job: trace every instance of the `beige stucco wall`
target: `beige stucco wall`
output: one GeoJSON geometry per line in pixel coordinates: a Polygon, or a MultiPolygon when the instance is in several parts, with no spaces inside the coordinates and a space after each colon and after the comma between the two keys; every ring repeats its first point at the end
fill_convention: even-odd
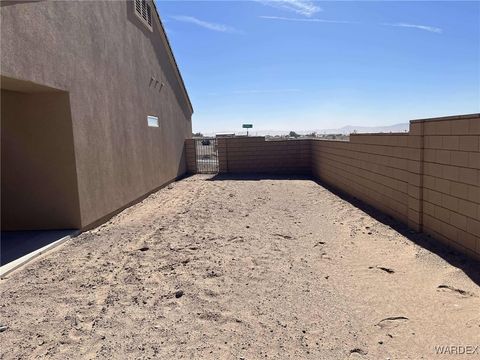
{"type": "Polygon", "coordinates": [[[153,32],[146,28],[135,15],[132,2],[118,1],[40,1],[36,2],[1,3],[1,74],[8,77],[29,81],[69,92],[82,227],[88,226],[184,173],[186,169],[184,150],[184,139],[191,137],[191,109],[166,45],[163,32],[154,13],[153,32]],[[159,116],[160,128],[147,127],[147,115],[159,116]],[[165,85],[159,91],[162,81],[165,85]]]}

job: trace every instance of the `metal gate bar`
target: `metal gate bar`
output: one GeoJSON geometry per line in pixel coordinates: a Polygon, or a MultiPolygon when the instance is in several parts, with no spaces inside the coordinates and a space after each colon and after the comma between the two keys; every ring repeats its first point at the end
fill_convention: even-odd
{"type": "Polygon", "coordinates": [[[218,173],[219,169],[218,156],[217,142],[216,138],[204,138],[200,139],[195,139],[196,158],[197,168],[197,173],[218,173]]]}

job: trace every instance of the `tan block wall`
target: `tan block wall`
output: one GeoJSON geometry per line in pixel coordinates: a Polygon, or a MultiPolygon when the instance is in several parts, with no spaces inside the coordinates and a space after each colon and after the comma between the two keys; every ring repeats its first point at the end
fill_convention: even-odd
{"type": "MultiPolygon", "coordinates": [[[[312,171],[315,176],[325,182],[383,211],[401,221],[408,223],[410,207],[418,213],[419,209],[418,201],[413,201],[409,195],[409,185],[420,187],[419,169],[420,151],[417,143],[411,140],[407,134],[389,135],[381,135],[352,135],[350,142],[339,141],[317,140],[312,141],[312,171]]],[[[416,189],[412,188],[410,192],[414,194],[416,189]]]]}
{"type": "Polygon", "coordinates": [[[424,163],[423,186],[423,230],[438,239],[455,247],[460,250],[478,257],[480,256],[480,116],[434,119],[423,121],[412,122],[412,126],[418,127],[424,134],[424,163]]]}
{"type": "Polygon", "coordinates": [[[407,224],[413,229],[425,232],[467,254],[480,259],[480,114],[411,121],[409,134],[353,134],[348,142],[312,140],[312,173],[319,179],[341,190],[350,194],[407,224]]]}
{"type": "Polygon", "coordinates": [[[195,174],[197,170],[196,161],[196,153],[195,140],[193,139],[186,139],[185,142],[185,148],[186,160],[187,172],[191,174],[195,174]]]}
{"type": "Polygon", "coordinates": [[[255,173],[296,174],[310,174],[311,170],[311,161],[310,140],[304,140],[265,141],[265,137],[236,137],[234,138],[218,138],[219,172],[240,173],[242,172],[255,173]]]}

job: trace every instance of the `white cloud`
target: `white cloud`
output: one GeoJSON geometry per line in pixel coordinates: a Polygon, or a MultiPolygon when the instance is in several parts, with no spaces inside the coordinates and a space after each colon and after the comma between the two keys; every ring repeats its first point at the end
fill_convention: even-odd
{"type": "Polygon", "coordinates": [[[322,8],[316,5],[315,1],[309,0],[254,0],[268,6],[279,8],[294,12],[301,15],[309,17],[323,10],[322,8]]]}
{"type": "Polygon", "coordinates": [[[334,20],[330,20],[315,18],[291,18],[287,17],[271,16],[259,16],[259,18],[270,20],[288,21],[297,22],[308,22],[329,23],[340,23],[344,24],[357,23],[355,22],[348,21],[334,20]]]}
{"type": "Polygon", "coordinates": [[[236,90],[232,92],[235,94],[254,94],[273,93],[284,93],[295,92],[299,92],[302,90],[293,88],[291,89],[256,89],[240,90],[236,90]]]}
{"type": "Polygon", "coordinates": [[[381,25],[397,27],[413,28],[422,30],[440,34],[444,31],[440,28],[431,26],[414,24],[404,23],[385,23],[381,25]]]}
{"type": "Polygon", "coordinates": [[[201,20],[192,16],[180,15],[174,15],[169,17],[177,21],[184,22],[196,25],[213,31],[229,33],[240,33],[241,31],[229,26],[222,24],[214,23],[201,20]]]}
{"type": "MultiPolygon", "coordinates": [[[[276,16],[259,16],[259,18],[269,20],[283,21],[298,22],[306,22],[327,23],[350,24],[362,24],[354,21],[330,20],[317,18],[296,18],[276,16]]],[[[379,25],[398,27],[412,28],[430,32],[440,34],[444,31],[440,28],[431,26],[415,24],[403,23],[383,23],[379,25]]]]}

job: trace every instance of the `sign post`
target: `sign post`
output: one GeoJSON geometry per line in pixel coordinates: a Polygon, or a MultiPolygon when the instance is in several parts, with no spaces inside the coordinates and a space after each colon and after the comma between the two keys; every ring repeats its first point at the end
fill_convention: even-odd
{"type": "Polygon", "coordinates": [[[242,128],[246,128],[247,130],[247,137],[248,135],[248,129],[249,129],[253,128],[253,124],[244,124],[243,123],[242,128]]]}

